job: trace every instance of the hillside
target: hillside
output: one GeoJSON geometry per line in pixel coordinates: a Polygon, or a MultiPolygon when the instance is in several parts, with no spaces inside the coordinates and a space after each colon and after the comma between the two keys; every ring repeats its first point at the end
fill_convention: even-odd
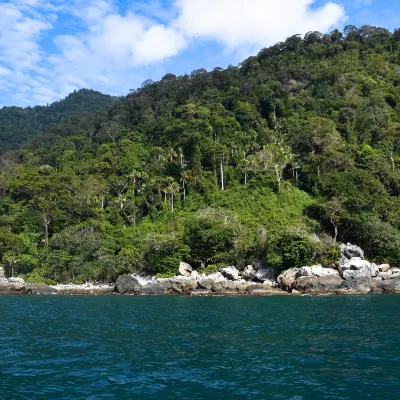
{"type": "Polygon", "coordinates": [[[64,99],[47,106],[43,106],[29,107],[24,109],[19,107],[4,107],[0,109],[0,152],[18,148],[21,143],[44,132],[50,124],[56,124],[62,121],[66,117],[74,113],[79,112],[95,113],[101,111],[107,111],[114,101],[118,101],[118,99],[92,90],[82,89],[71,94],[64,99]]]}
{"type": "Polygon", "coordinates": [[[392,33],[383,28],[347,26],[342,33],[336,30],[328,35],[310,31],[304,38],[296,35],[249,58],[238,67],[216,68],[210,72],[200,69],[184,76],[167,75],[158,82],[147,82],[139,89],[130,93],[124,102],[116,102],[107,113],[66,115],[59,124],[48,125],[46,132],[16,151],[3,154],[0,159],[0,259],[8,274],[13,270],[32,281],[62,282],[109,281],[125,271],[145,271],[163,276],[174,274],[180,261],[187,261],[199,270],[212,271],[228,264],[241,268],[257,259],[279,270],[314,263],[328,264],[337,257],[337,241],[350,241],[365,248],[370,259],[400,264],[400,30],[392,33]]]}

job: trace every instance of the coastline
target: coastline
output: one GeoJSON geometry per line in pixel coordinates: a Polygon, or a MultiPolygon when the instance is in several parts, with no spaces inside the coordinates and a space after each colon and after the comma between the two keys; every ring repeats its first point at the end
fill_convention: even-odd
{"type": "Polygon", "coordinates": [[[288,269],[277,276],[276,271],[258,262],[241,270],[233,266],[222,268],[218,272],[208,275],[200,274],[188,264],[183,262],[179,266],[176,277],[168,278],[162,278],[133,274],[120,275],[114,284],[93,284],[87,283],[82,285],[68,284],[47,285],[43,283],[27,283],[21,278],[6,278],[3,269],[0,267],[0,294],[72,295],[126,295],[149,296],[171,295],[192,296],[259,296],[294,295],[339,295],[400,293],[400,268],[393,268],[388,264],[377,265],[364,259],[364,253],[362,249],[349,243],[340,246],[341,255],[336,263],[329,266],[315,265],[288,269]]]}

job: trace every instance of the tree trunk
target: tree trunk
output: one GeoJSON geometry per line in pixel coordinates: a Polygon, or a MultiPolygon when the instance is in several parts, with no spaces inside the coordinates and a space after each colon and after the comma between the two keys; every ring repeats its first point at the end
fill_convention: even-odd
{"type": "Polygon", "coordinates": [[[275,170],[276,178],[278,189],[278,193],[281,193],[281,180],[282,178],[280,173],[279,168],[278,166],[275,166],[275,170]]]}
{"type": "Polygon", "coordinates": [[[171,210],[174,211],[174,193],[172,190],[171,197],[171,210]]]}
{"type": "Polygon", "coordinates": [[[245,172],[244,175],[244,184],[247,185],[247,172],[245,172]]]}
{"type": "Polygon", "coordinates": [[[333,222],[333,218],[331,216],[330,221],[331,223],[334,228],[334,236],[332,246],[335,246],[337,239],[338,234],[338,230],[337,225],[333,222]]]}
{"type": "Polygon", "coordinates": [[[182,181],[183,186],[183,190],[184,202],[186,199],[186,192],[185,181],[182,181]]]}
{"type": "Polygon", "coordinates": [[[222,157],[220,165],[221,177],[221,190],[225,190],[224,173],[223,159],[222,157]]]}
{"type": "Polygon", "coordinates": [[[43,216],[43,220],[45,232],[45,238],[44,242],[46,247],[48,247],[49,241],[49,225],[51,221],[49,220],[47,215],[46,214],[43,216]]]}

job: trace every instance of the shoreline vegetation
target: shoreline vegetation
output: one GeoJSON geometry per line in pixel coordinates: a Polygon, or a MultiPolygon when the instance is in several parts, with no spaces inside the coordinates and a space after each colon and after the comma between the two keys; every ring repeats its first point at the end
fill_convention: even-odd
{"type": "MultiPolygon", "coordinates": [[[[267,293],[279,291],[309,293],[397,290],[400,264],[400,28],[394,31],[372,26],[347,26],[327,34],[316,32],[293,36],[250,57],[237,66],[197,70],[181,76],[167,74],[159,82],[147,81],[124,97],[113,98],[84,88],[51,105],[27,108],[5,107],[0,109],[0,265],[7,277],[22,277],[26,283],[13,278],[4,282],[15,288],[22,286],[34,291],[44,284],[56,291],[55,284],[99,282],[112,286],[133,273],[130,291],[144,294],[167,293],[267,293]],[[364,249],[368,265],[360,255],[341,265],[338,244],[351,242],[364,249]],[[183,260],[194,269],[189,275],[176,271],[183,260]]],[[[57,286],[60,292],[84,290],[77,287],[57,286]]]]}
{"type": "Polygon", "coordinates": [[[391,268],[389,264],[376,265],[365,260],[364,253],[359,247],[349,244],[339,246],[340,252],[340,258],[328,268],[320,265],[292,268],[277,276],[274,270],[258,264],[247,266],[242,272],[234,267],[221,268],[219,272],[210,275],[200,274],[187,263],[181,262],[178,271],[178,275],[172,278],[160,278],[130,274],[121,275],[114,284],[85,284],[81,285],[67,284],[50,285],[40,284],[26,284],[22,278],[5,278],[4,271],[0,268],[0,294],[75,295],[157,295],[224,296],[245,295],[261,296],[280,295],[323,295],[334,294],[338,295],[380,293],[400,293],[400,268],[391,268]]]}

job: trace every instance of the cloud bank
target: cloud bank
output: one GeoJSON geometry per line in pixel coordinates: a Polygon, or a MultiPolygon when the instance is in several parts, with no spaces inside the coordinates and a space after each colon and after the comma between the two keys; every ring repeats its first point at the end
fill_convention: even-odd
{"type": "MultiPolygon", "coordinates": [[[[345,10],[337,4],[329,2],[319,8],[314,7],[314,0],[186,0],[141,2],[136,0],[126,2],[95,0],[18,0],[0,1],[0,105],[13,104],[24,106],[49,103],[65,96],[75,89],[87,87],[113,94],[124,94],[131,88],[139,85],[151,74],[164,73],[166,68],[174,72],[179,69],[179,59],[186,49],[195,49],[199,41],[208,43],[218,49],[236,55],[246,55],[282,40],[293,34],[316,30],[323,32],[345,21],[345,10]]],[[[200,54],[198,67],[202,67],[200,54]]]]}

